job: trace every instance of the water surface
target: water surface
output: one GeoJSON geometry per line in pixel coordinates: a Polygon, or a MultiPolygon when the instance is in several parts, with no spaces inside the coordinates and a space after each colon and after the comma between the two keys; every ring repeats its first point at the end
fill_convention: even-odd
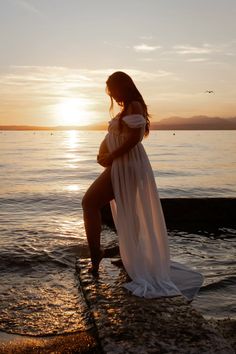
{"type": "MultiPolygon", "coordinates": [[[[12,333],[25,333],[34,335],[71,332],[89,328],[90,324],[85,308],[83,297],[78,289],[78,279],[75,269],[75,257],[86,257],[88,253],[83,224],[81,203],[82,195],[103,169],[96,162],[97,149],[106,132],[67,131],[63,132],[34,132],[1,132],[0,137],[0,177],[1,181],[0,198],[0,330],[12,333]]],[[[236,197],[235,131],[176,131],[174,136],[172,131],[153,131],[144,143],[152,165],[161,197],[236,197]]],[[[200,229],[197,234],[176,230],[170,232],[171,258],[190,265],[203,273],[205,277],[205,284],[194,304],[208,316],[221,317],[236,317],[235,299],[236,289],[236,250],[235,230],[223,228],[215,235],[200,229]]],[[[105,246],[113,246],[117,241],[115,233],[104,228],[101,240],[105,246]]]]}

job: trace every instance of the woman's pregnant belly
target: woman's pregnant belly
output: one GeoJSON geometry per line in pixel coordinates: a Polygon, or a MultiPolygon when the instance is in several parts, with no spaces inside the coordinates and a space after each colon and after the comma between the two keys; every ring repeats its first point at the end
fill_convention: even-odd
{"type": "Polygon", "coordinates": [[[109,152],[105,138],[101,143],[99,149],[99,153],[97,154],[101,155],[106,153],[110,153],[109,152]]]}

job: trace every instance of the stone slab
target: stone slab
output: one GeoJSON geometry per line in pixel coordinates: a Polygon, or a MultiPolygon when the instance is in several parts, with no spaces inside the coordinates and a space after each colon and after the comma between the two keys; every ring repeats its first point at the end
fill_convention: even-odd
{"type": "Polygon", "coordinates": [[[169,298],[149,299],[139,298],[130,294],[122,285],[127,280],[127,276],[123,268],[119,268],[111,264],[111,259],[102,259],[99,276],[96,278],[87,272],[90,264],[90,259],[78,259],[76,266],[78,273],[81,288],[91,312],[98,335],[99,340],[104,353],[109,354],[138,354],[160,353],[193,354],[233,354],[234,350],[218,330],[187,302],[185,298],[181,296],[169,298]]]}

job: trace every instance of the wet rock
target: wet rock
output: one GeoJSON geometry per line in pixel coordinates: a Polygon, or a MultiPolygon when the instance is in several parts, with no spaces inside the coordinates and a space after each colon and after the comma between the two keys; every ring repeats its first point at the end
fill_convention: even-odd
{"type": "Polygon", "coordinates": [[[79,280],[97,329],[100,342],[104,352],[108,354],[131,353],[147,354],[152,353],[205,354],[233,354],[234,351],[232,347],[225,339],[222,332],[217,325],[213,325],[208,321],[186,301],[185,297],[179,296],[170,298],[152,299],[139,298],[130,294],[127,290],[123,288],[122,284],[127,281],[127,275],[124,270],[111,264],[111,260],[107,258],[102,260],[100,270],[99,277],[95,278],[87,272],[90,263],[89,259],[82,259],[77,261],[77,268],[79,271],[79,280]]]}

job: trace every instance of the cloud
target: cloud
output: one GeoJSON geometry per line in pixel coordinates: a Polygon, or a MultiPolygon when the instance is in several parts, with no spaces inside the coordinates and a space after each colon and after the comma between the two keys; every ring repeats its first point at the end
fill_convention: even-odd
{"type": "Polygon", "coordinates": [[[79,95],[82,97],[96,96],[98,98],[104,96],[106,78],[115,71],[120,70],[125,72],[131,76],[135,82],[144,83],[148,82],[151,83],[158,79],[165,78],[169,76],[175,76],[171,72],[163,70],[154,71],[151,72],[129,68],[103,69],[99,70],[79,69],[73,69],[65,67],[37,66],[10,66],[4,72],[0,73],[0,93],[1,97],[14,96],[18,100],[26,100],[30,97],[32,99],[49,102],[52,101],[59,100],[64,97],[70,97],[74,95],[79,95]]]}
{"type": "Polygon", "coordinates": [[[158,97],[160,101],[169,101],[174,100],[172,101],[183,100],[188,100],[192,98],[202,97],[202,92],[198,93],[200,92],[185,93],[187,92],[169,92],[167,93],[158,93],[158,97]]]}
{"type": "Polygon", "coordinates": [[[206,58],[199,57],[197,58],[192,58],[185,60],[188,62],[205,62],[209,60],[210,59],[206,58]]]}
{"type": "Polygon", "coordinates": [[[206,44],[201,47],[190,46],[186,45],[177,45],[173,47],[173,48],[177,54],[185,55],[186,54],[208,54],[213,52],[213,49],[208,45],[206,44]]]}
{"type": "Polygon", "coordinates": [[[0,118],[4,122],[9,118],[12,122],[19,119],[32,125],[31,117],[36,124],[54,124],[55,114],[55,110],[64,102],[68,100],[78,100],[82,102],[86,102],[87,111],[92,121],[100,120],[102,116],[106,116],[109,103],[109,99],[105,93],[105,83],[109,75],[118,70],[123,71],[130,75],[141,90],[148,90],[156,85],[166,81],[175,79],[175,75],[171,72],[163,70],[147,71],[128,67],[112,68],[108,68],[95,70],[63,67],[51,66],[9,66],[0,68],[0,95],[1,99],[0,118]]]}
{"type": "Polygon", "coordinates": [[[142,35],[144,36],[140,36],[140,39],[145,40],[152,40],[154,37],[151,35],[142,35]]]}
{"type": "Polygon", "coordinates": [[[122,44],[115,42],[111,42],[107,40],[105,40],[104,39],[103,44],[114,48],[121,49],[130,49],[130,47],[131,46],[122,44]]]}
{"type": "Polygon", "coordinates": [[[129,69],[125,69],[124,71],[131,76],[134,80],[134,81],[145,82],[149,82],[154,81],[157,79],[164,78],[168,76],[172,76],[173,74],[173,73],[168,71],[162,70],[160,70],[152,72],[148,72],[139,70],[129,69]]]}
{"type": "Polygon", "coordinates": [[[19,103],[20,102],[29,102],[33,101],[43,105],[53,104],[63,98],[78,95],[83,98],[89,96],[88,93],[95,89],[96,84],[93,80],[77,70],[72,70],[62,67],[56,67],[24,66],[11,66],[4,73],[0,74],[0,94],[3,101],[8,99],[10,97],[19,103]]]}
{"type": "Polygon", "coordinates": [[[138,61],[147,62],[152,62],[155,60],[153,58],[147,57],[145,58],[139,58],[138,61]]]}
{"type": "Polygon", "coordinates": [[[136,52],[147,53],[155,51],[158,49],[163,48],[160,46],[153,46],[145,44],[141,44],[133,46],[133,48],[136,52]]]}
{"type": "Polygon", "coordinates": [[[182,55],[189,55],[193,54],[197,55],[210,54],[226,55],[230,56],[235,54],[235,46],[233,42],[228,42],[230,43],[223,43],[213,44],[205,43],[200,46],[181,45],[177,45],[173,46],[173,49],[175,53],[182,55]]]}
{"type": "Polygon", "coordinates": [[[226,52],[225,55],[228,56],[236,56],[236,53],[232,52],[226,52]]]}

